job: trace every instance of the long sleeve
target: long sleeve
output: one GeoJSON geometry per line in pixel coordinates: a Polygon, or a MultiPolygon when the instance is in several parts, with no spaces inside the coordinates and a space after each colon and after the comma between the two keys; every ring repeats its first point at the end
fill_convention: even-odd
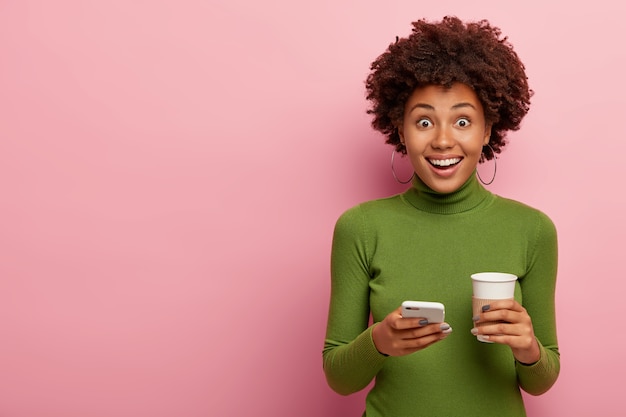
{"type": "Polygon", "coordinates": [[[521,203],[491,194],[472,177],[465,186],[451,194],[440,195],[431,192],[418,182],[405,193],[360,204],[341,215],[335,226],[330,261],[331,287],[329,312],[322,362],[328,384],[337,393],[346,395],[371,387],[366,399],[367,416],[439,416],[462,415],[469,417],[480,417],[496,411],[508,417],[523,417],[525,413],[521,389],[536,396],[549,389],[558,378],[559,368],[554,299],[557,263],[557,240],[554,225],[545,214],[521,203]],[[480,343],[471,333],[472,301],[471,274],[480,271],[510,272],[518,276],[515,295],[530,315],[541,352],[540,360],[531,365],[516,363],[508,345],[480,343]],[[443,340],[410,355],[388,357],[377,351],[372,338],[372,329],[405,300],[439,301],[445,305],[447,321],[455,331],[443,340]]]}
{"type": "Polygon", "coordinates": [[[343,214],[338,220],[334,230],[331,258],[331,297],[326,337],[323,353],[323,366],[329,386],[338,393],[345,395],[361,390],[369,384],[381,368],[386,358],[377,351],[372,339],[372,327],[368,327],[370,311],[369,302],[369,275],[366,234],[366,225],[362,218],[360,210],[356,207],[343,214]]]}
{"type": "Polygon", "coordinates": [[[529,366],[520,363],[516,363],[519,384],[522,389],[532,395],[539,395],[545,392],[554,384],[558,377],[560,369],[560,357],[557,340],[555,313],[555,293],[557,269],[557,235],[554,225],[547,216],[539,213],[535,240],[530,242],[529,249],[530,268],[527,273],[520,281],[524,306],[532,319],[535,335],[540,345],[541,354],[539,362],[529,366]]]}

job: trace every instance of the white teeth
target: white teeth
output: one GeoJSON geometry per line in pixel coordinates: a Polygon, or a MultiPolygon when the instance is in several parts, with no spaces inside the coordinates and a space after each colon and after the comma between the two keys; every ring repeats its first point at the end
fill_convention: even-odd
{"type": "Polygon", "coordinates": [[[452,158],[450,159],[440,160],[430,159],[429,162],[435,166],[446,167],[456,164],[460,162],[461,158],[452,158]]]}

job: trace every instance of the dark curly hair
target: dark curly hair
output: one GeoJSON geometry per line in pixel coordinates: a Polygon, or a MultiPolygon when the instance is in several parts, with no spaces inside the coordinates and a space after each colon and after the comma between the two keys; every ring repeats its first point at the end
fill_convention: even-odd
{"type": "Polygon", "coordinates": [[[465,23],[455,16],[445,16],[441,22],[431,23],[423,19],[413,22],[413,31],[407,38],[397,39],[371,65],[371,71],[366,81],[367,98],[373,105],[366,113],[373,115],[372,127],[387,136],[386,143],[393,144],[398,152],[406,153],[406,149],[401,142],[397,129],[399,122],[403,119],[405,102],[417,87],[435,84],[448,87],[457,82],[468,85],[474,90],[483,106],[486,120],[492,127],[489,143],[493,151],[486,146],[481,161],[493,159],[494,153],[500,153],[506,142],[506,132],[518,130],[522,119],[527,114],[533,92],[529,88],[524,66],[506,37],[502,38],[500,29],[492,26],[487,20],[465,23]]]}

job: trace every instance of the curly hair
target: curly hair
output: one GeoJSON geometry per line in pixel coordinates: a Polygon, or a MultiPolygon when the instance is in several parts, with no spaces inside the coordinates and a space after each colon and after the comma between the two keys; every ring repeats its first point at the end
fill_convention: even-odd
{"type": "Polygon", "coordinates": [[[485,147],[481,161],[491,159],[506,145],[506,132],[518,130],[523,117],[527,114],[533,92],[529,87],[524,66],[506,37],[502,38],[500,29],[491,25],[487,20],[465,23],[455,16],[446,16],[440,22],[432,23],[422,19],[412,23],[413,27],[412,33],[406,38],[398,39],[370,65],[371,72],[366,79],[367,98],[373,106],[366,112],[373,115],[372,127],[387,136],[386,142],[395,146],[396,151],[406,154],[406,149],[401,142],[397,129],[399,122],[403,119],[405,102],[417,87],[429,85],[442,85],[448,87],[457,82],[471,86],[483,106],[486,121],[492,125],[489,147],[485,147]]]}

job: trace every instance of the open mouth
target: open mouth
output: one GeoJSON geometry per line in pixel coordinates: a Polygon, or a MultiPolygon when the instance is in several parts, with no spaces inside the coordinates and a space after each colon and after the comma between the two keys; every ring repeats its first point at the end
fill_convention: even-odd
{"type": "Polygon", "coordinates": [[[446,169],[454,166],[458,164],[462,159],[463,158],[451,158],[447,159],[428,159],[428,162],[433,166],[438,169],[446,169]]]}

